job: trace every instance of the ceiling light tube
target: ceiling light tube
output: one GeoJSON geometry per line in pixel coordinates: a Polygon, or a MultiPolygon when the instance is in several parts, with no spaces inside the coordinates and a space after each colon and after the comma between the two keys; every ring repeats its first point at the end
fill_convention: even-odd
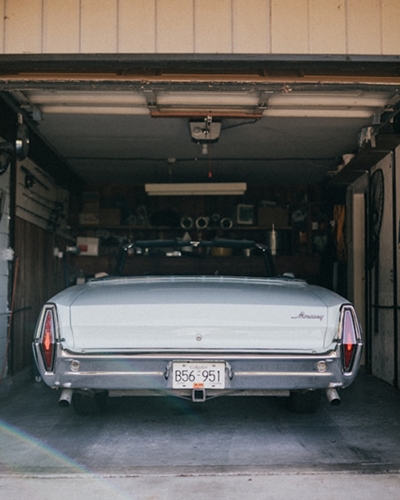
{"type": "Polygon", "coordinates": [[[201,195],[243,195],[246,191],[247,187],[247,183],[173,183],[163,184],[153,183],[151,184],[145,184],[145,190],[148,195],[153,196],[168,196],[201,195]]]}
{"type": "Polygon", "coordinates": [[[343,109],[321,108],[310,109],[308,108],[295,108],[291,109],[287,108],[269,108],[263,112],[263,116],[276,117],[293,117],[313,118],[317,117],[326,118],[363,118],[368,119],[374,114],[374,110],[364,109],[343,109]]]}
{"type": "Polygon", "coordinates": [[[41,112],[45,114],[72,114],[74,115],[79,114],[102,115],[149,115],[150,113],[149,109],[144,107],[110,106],[74,106],[66,105],[68,106],[52,105],[44,105],[40,107],[41,112]]]}

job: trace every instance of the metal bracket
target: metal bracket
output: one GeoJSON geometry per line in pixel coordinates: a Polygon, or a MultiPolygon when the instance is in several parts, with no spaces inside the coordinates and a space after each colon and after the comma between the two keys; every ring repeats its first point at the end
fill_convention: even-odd
{"type": "Polygon", "coordinates": [[[272,91],[262,91],[260,94],[259,100],[258,104],[256,108],[256,111],[261,113],[265,110],[268,109],[268,102],[273,93],[272,91]]]}
{"type": "Polygon", "coordinates": [[[200,388],[196,389],[196,388],[192,390],[192,401],[195,402],[202,402],[206,401],[206,391],[204,388],[200,388]]]}
{"type": "Polygon", "coordinates": [[[158,110],[157,98],[156,93],[152,90],[144,90],[143,93],[145,97],[147,102],[147,106],[150,111],[153,111],[158,110]]]}
{"type": "Polygon", "coordinates": [[[171,370],[172,366],[172,362],[169,362],[166,366],[164,370],[164,377],[167,381],[168,380],[171,370]]]}
{"type": "Polygon", "coordinates": [[[228,376],[231,381],[233,378],[233,370],[230,364],[226,361],[225,363],[226,367],[225,368],[228,376]]]}

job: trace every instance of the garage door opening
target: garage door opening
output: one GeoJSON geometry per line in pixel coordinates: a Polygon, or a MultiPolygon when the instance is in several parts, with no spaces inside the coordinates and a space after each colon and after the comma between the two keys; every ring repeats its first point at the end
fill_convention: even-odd
{"type": "MultiPolygon", "coordinates": [[[[118,247],[134,239],[197,236],[249,238],[273,245],[279,272],[288,271],[311,282],[321,284],[353,299],[363,297],[364,275],[359,268],[358,252],[369,253],[369,246],[359,243],[357,232],[367,235],[360,212],[364,191],[350,203],[348,188],[395,148],[399,99],[396,90],[397,74],[381,80],[372,64],[368,74],[349,75],[340,64],[318,73],[293,68],[283,75],[281,66],[267,72],[229,72],[227,68],[184,73],[169,68],[168,72],[152,71],[112,72],[103,64],[103,72],[59,74],[46,61],[41,73],[22,75],[14,69],[2,81],[2,99],[14,118],[28,127],[31,137],[30,149],[26,158],[15,161],[12,169],[16,203],[12,239],[22,263],[18,308],[31,308],[20,313],[13,328],[21,334],[14,336],[12,369],[17,371],[29,365],[31,332],[40,304],[54,291],[102,271],[113,273],[118,267],[118,247]],[[156,184],[169,185],[245,184],[244,194],[211,196],[150,196],[144,187],[156,184]],[[28,293],[27,283],[39,283],[40,294],[28,293]],[[349,269],[349,244],[357,241],[357,253],[350,248],[352,259],[349,269]],[[40,258],[29,250],[38,245],[40,258]],[[355,229],[350,238],[348,231],[349,225],[355,229]]],[[[126,272],[134,271],[135,259],[127,259],[126,272]]]]}

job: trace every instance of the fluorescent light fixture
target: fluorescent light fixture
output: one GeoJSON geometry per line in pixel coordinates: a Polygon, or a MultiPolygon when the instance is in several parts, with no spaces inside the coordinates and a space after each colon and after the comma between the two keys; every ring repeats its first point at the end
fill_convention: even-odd
{"type": "Polygon", "coordinates": [[[145,96],[138,92],[112,92],[94,91],[90,92],[84,91],[49,92],[45,91],[30,91],[25,93],[29,101],[38,107],[43,113],[70,114],[110,114],[117,115],[122,114],[127,115],[146,114],[150,114],[145,96]]]}
{"type": "Polygon", "coordinates": [[[388,98],[388,94],[382,93],[350,93],[334,92],[328,93],[320,92],[312,93],[300,93],[282,94],[275,94],[269,98],[267,109],[263,111],[263,116],[278,117],[315,117],[346,118],[362,118],[369,119],[372,115],[377,113],[385,107],[388,98]]]}
{"type": "Polygon", "coordinates": [[[319,118],[360,118],[369,119],[374,114],[374,110],[370,109],[347,109],[319,108],[312,109],[310,108],[269,108],[263,112],[263,116],[276,117],[286,117],[319,118]]]}
{"type": "Polygon", "coordinates": [[[25,94],[31,103],[38,105],[78,106],[82,105],[86,107],[91,106],[126,106],[147,106],[147,102],[143,94],[139,92],[129,92],[123,91],[119,92],[107,91],[66,91],[62,92],[42,91],[27,91],[25,94]]]}
{"type": "Polygon", "coordinates": [[[148,195],[153,196],[173,196],[196,195],[243,195],[246,191],[247,187],[247,183],[177,183],[159,184],[155,183],[153,184],[145,184],[145,190],[148,195]]]}
{"type": "Polygon", "coordinates": [[[278,94],[271,97],[268,102],[269,107],[276,108],[303,108],[346,108],[350,109],[367,108],[381,108],[385,106],[387,102],[388,94],[376,93],[361,95],[350,95],[339,93],[294,93],[289,94],[278,94]]]}
{"type": "Polygon", "coordinates": [[[145,107],[131,107],[99,106],[72,106],[68,105],[64,106],[56,105],[41,105],[40,109],[42,113],[55,114],[79,114],[102,115],[149,115],[150,113],[149,109],[145,107]]]}
{"type": "Polygon", "coordinates": [[[225,106],[229,107],[233,106],[246,107],[253,107],[258,105],[259,101],[259,95],[254,92],[248,92],[244,91],[238,92],[220,91],[218,92],[186,91],[180,92],[157,92],[157,104],[162,107],[167,106],[178,107],[176,106],[190,107],[194,107],[198,106],[203,107],[217,106],[218,107],[225,106]]]}

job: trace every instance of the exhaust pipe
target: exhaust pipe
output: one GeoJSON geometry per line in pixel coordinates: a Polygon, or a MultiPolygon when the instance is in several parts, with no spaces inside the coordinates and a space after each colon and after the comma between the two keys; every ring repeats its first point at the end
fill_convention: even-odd
{"type": "Polygon", "coordinates": [[[59,399],[59,406],[62,407],[66,408],[70,406],[72,399],[73,394],[73,390],[71,389],[64,389],[61,394],[60,398],[59,399]]]}
{"type": "Polygon", "coordinates": [[[341,401],[340,397],[336,389],[330,388],[326,390],[326,394],[329,402],[332,406],[336,406],[340,405],[341,401]]]}

